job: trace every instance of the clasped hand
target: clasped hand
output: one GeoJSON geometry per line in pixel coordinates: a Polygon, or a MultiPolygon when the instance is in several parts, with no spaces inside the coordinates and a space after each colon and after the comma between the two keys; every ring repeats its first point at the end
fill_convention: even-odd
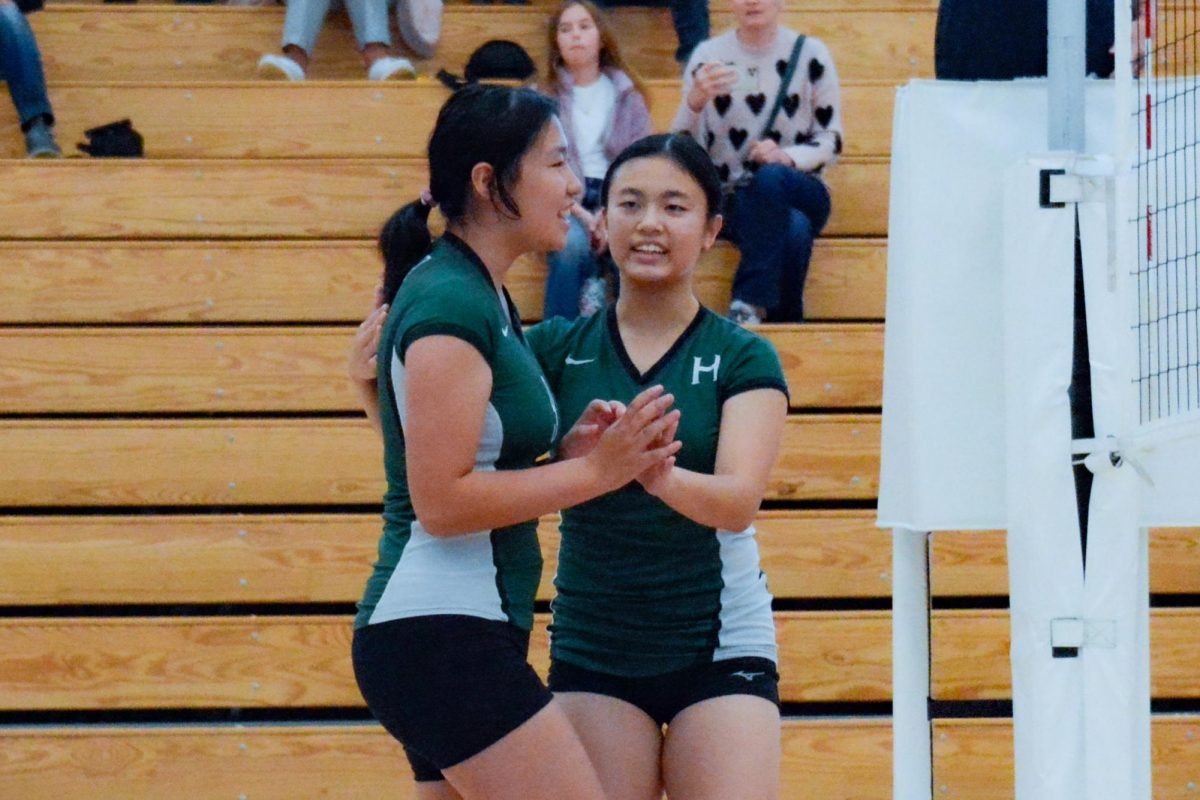
{"type": "Polygon", "coordinates": [[[593,458],[610,476],[627,475],[625,479],[615,483],[614,489],[635,478],[652,494],[664,484],[675,464],[675,455],[683,444],[675,439],[681,412],[671,408],[674,399],[660,384],[643,391],[627,406],[619,401],[595,399],[588,405],[559,444],[558,459],[593,458]]]}

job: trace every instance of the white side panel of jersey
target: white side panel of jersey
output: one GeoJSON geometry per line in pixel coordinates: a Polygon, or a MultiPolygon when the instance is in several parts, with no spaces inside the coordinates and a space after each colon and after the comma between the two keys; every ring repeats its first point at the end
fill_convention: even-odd
{"type": "MultiPolygon", "coordinates": [[[[417,519],[412,525],[410,537],[379,601],[370,618],[371,624],[397,619],[435,614],[460,614],[507,622],[497,584],[497,574],[489,530],[450,537],[436,537],[429,534],[417,519]]],[[[486,409],[483,431],[476,457],[476,470],[493,470],[503,442],[503,426],[497,410],[489,403],[486,409]]],[[[391,374],[398,414],[403,426],[407,417],[404,401],[406,370],[393,351],[391,374]]]]}
{"type": "Polygon", "coordinates": [[[771,605],[772,598],[767,588],[766,579],[761,571],[755,531],[752,527],[743,532],[717,531],[723,586],[720,597],[720,628],[718,634],[718,644],[713,657],[714,661],[745,657],[762,657],[777,663],[777,643],[771,605]]]}

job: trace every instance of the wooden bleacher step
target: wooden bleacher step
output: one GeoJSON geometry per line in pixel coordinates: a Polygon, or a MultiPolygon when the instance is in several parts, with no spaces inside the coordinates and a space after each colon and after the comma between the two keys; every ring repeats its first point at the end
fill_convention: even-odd
{"type": "MultiPolygon", "coordinates": [[[[378,514],[250,514],[67,516],[0,516],[0,604],[7,606],[138,604],[355,603],[374,558],[382,524],[378,514]]],[[[891,589],[891,532],[876,528],[873,510],[786,510],[760,511],[755,523],[762,564],[775,597],[793,599],[889,597],[891,589]]],[[[1157,594],[1200,594],[1200,528],[1163,528],[1150,531],[1151,592],[1157,594]]],[[[932,593],[936,598],[962,595],[961,587],[976,580],[974,596],[1004,596],[1007,583],[980,579],[976,562],[989,563],[1003,540],[995,533],[971,534],[980,552],[979,559],[945,559],[935,541],[931,558],[932,593]]],[[[551,600],[558,547],[557,516],[543,518],[538,530],[545,562],[538,598],[551,600]]]]}
{"type": "MultiPolygon", "coordinates": [[[[0,730],[0,748],[14,768],[0,777],[0,788],[13,797],[91,797],[99,780],[105,783],[110,800],[144,800],[168,784],[182,796],[203,800],[244,795],[262,800],[292,800],[314,791],[332,800],[358,800],[369,797],[415,800],[410,775],[398,745],[376,725],[352,724],[283,725],[103,726],[87,729],[57,727],[0,730]]],[[[788,719],[783,723],[783,797],[840,798],[889,798],[892,772],[890,720],[867,718],[854,720],[788,719]]],[[[934,783],[944,797],[977,800],[1010,800],[1013,796],[1011,721],[998,719],[933,721],[934,783]]],[[[1200,753],[1200,717],[1185,715],[1153,718],[1153,796],[1158,800],[1190,800],[1196,760],[1200,753]]]]}
{"type": "MultiPolygon", "coordinates": [[[[30,18],[42,52],[49,81],[231,81],[252,79],[261,54],[278,51],[284,16],[283,7],[62,5],[54,5],[30,18]]],[[[825,41],[835,55],[839,72],[844,79],[902,81],[933,75],[934,8],[878,7],[849,9],[827,6],[820,8],[784,8],[783,23],[825,41]]],[[[510,39],[522,43],[538,65],[546,62],[546,10],[532,7],[452,5],[445,10],[441,45],[435,59],[414,61],[424,75],[433,75],[442,66],[460,75],[471,51],[490,38],[510,39]]],[[[674,60],[676,42],[667,8],[612,8],[611,20],[628,62],[648,78],[678,78],[681,68],[674,60]]],[[[364,79],[364,71],[345,15],[331,15],[314,53],[309,77],[317,79],[364,79]]],[[[733,23],[728,11],[712,13],[712,30],[721,32],[733,23]]]]}
{"type": "MultiPolygon", "coordinates": [[[[383,491],[379,437],[361,419],[263,419],[211,420],[0,420],[0,475],[0,506],[58,508],[216,506],[311,506],[379,503],[383,491]]],[[[876,415],[789,416],[778,461],[769,481],[768,498],[787,500],[867,500],[876,497],[878,481],[879,419],[876,415]]]]}
{"type": "MultiPolygon", "coordinates": [[[[177,708],[274,708],[359,707],[363,705],[350,662],[351,618],[341,614],[313,616],[21,618],[0,620],[0,685],[6,709],[27,711],[177,708]]],[[[891,694],[891,634],[890,611],[775,612],[779,650],[782,698],[788,702],[887,701],[891,694]]],[[[544,679],[548,666],[548,614],[538,614],[530,646],[530,662],[544,679]]]]}
{"type": "MultiPolygon", "coordinates": [[[[378,160],[346,159],[214,160],[63,160],[58,162],[0,161],[0,185],[24,202],[7,207],[5,225],[11,237],[31,240],[50,239],[297,239],[372,238],[394,209],[416,197],[427,183],[427,168],[422,158],[378,160]]],[[[843,161],[828,176],[835,205],[825,236],[883,236],[887,231],[888,164],[885,158],[865,157],[843,161]]]]}
{"type": "MultiPolygon", "coordinates": [[[[64,83],[50,85],[50,98],[57,117],[56,134],[70,155],[77,155],[72,144],[84,141],[83,130],[118,119],[130,117],[144,138],[146,158],[382,158],[422,157],[439,108],[450,93],[443,86],[426,81],[383,83],[313,81],[301,83],[251,82],[249,76],[244,82],[64,83]]],[[[846,137],[844,158],[889,155],[895,84],[882,81],[849,81],[842,84],[846,137]]],[[[680,81],[661,79],[648,82],[648,97],[655,131],[668,130],[680,101],[680,81]]],[[[24,151],[14,108],[0,104],[0,133],[0,158],[23,158],[24,151]]]]}
{"type": "MultiPolygon", "coordinates": [[[[90,243],[62,241],[0,243],[0,324],[46,324],[304,322],[358,323],[365,316],[382,268],[374,240],[326,242],[249,241],[221,243],[181,241],[90,243]]],[[[818,239],[806,284],[806,316],[813,320],[879,320],[884,314],[886,243],[883,239],[818,239]]],[[[696,281],[698,297],[711,308],[722,311],[728,306],[731,279],[736,265],[736,250],[720,242],[700,261],[696,281]]],[[[525,320],[540,319],[546,268],[542,259],[527,256],[510,271],[508,286],[525,320]]]]}
{"type": "MultiPolygon", "coordinates": [[[[0,603],[7,606],[137,604],[356,603],[375,557],[382,523],[378,514],[327,514],[148,515],[91,517],[51,516],[0,517],[0,573],[7,577],[0,585],[0,603]]],[[[755,522],[762,561],[774,595],[785,598],[886,597],[890,594],[890,533],[875,528],[873,511],[761,510],[755,522]]],[[[538,599],[552,599],[559,539],[557,515],[541,519],[539,533],[545,563],[538,599]]]]}
{"type": "MultiPolygon", "coordinates": [[[[350,663],[351,619],[344,614],[156,617],[25,617],[0,620],[0,685],[7,709],[29,711],[81,709],[352,707],[362,706],[350,663]]],[[[782,700],[789,702],[882,702],[891,699],[891,611],[775,611],[779,648],[782,700]]],[[[1011,698],[1006,612],[937,610],[933,614],[932,697],[939,701],[1002,700],[1011,698]]],[[[1153,698],[1194,699],[1200,696],[1192,670],[1200,651],[1200,609],[1159,608],[1151,611],[1151,690],[1153,698]]],[[[529,660],[544,677],[548,664],[547,614],[537,614],[529,660]]]]}
{"type": "MultiPolygon", "coordinates": [[[[1012,722],[1008,719],[973,719],[969,720],[934,720],[933,727],[934,784],[943,797],[976,800],[1012,800],[1014,793],[1012,722]]],[[[1200,717],[1189,714],[1156,716],[1152,718],[1152,797],[1156,800],[1190,800],[1196,793],[1196,764],[1200,762],[1200,717]]]]}
{"type": "MultiPolygon", "coordinates": [[[[163,785],[189,800],[247,797],[256,800],[290,800],[317,796],[331,800],[415,800],[413,783],[400,747],[378,725],[352,724],[279,725],[105,726],[92,729],[62,728],[0,730],[0,750],[13,768],[0,776],[0,791],[14,798],[52,797],[69,798],[93,797],[98,782],[106,786],[105,800],[141,800],[159,796],[163,785]]],[[[891,734],[888,720],[868,718],[852,720],[788,719],[783,724],[782,797],[877,798],[887,797],[891,781],[891,734]]]]}
{"type": "MultiPolygon", "coordinates": [[[[1010,621],[1007,611],[985,610],[949,610],[935,613],[931,622],[931,637],[933,644],[933,697],[943,700],[980,700],[1011,697],[1011,664],[1009,658],[1010,621]]],[[[1191,667],[1200,657],[1200,608],[1152,608],[1150,621],[1151,657],[1151,693],[1156,698],[1200,698],[1200,686],[1191,667]]]]}
{"type": "MultiPolygon", "coordinates": [[[[344,363],[354,328],[70,328],[0,329],[0,362],[5,365],[6,390],[0,397],[0,414],[95,413],[297,412],[354,412],[360,408],[345,376],[344,363]]],[[[849,408],[877,407],[881,404],[883,330],[879,324],[811,324],[766,326],[763,330],[779,352],[790,387],[792,407],[849,408]]]]}
{"type": "MultiPolygon", "coordinates": [[[[940,531],[931,534],[930,547],[932,593],[939,596],[975,596],[1006,595],[1008,591],[1007,556],[1004,531],[940,531]]],[[[1152,529],[1150,537],[1150,577],[1152,594],[1200,594],[1200,527],[1152,529]]]]}

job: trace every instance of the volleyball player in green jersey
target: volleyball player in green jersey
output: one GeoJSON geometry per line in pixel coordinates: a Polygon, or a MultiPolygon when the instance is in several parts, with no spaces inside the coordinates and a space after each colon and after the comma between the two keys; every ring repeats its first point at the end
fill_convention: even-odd
{"type": "Polygon", "coordinates": [[[472,86],[451,96],[440,113],[428,147],[432,194],[446,219],[446,233],[433,243],[426,223],[432,198],[407,205],[390,220],[388,295],[395,297],[380,338],[375,416],[383,435],[388,486],[379,554],[356,617],[353,656],[356,677],[372,714],[403,744],[418,783],[417,797],[477,800],[605,800],[600,781],[563,711],[526,662],[534,594],[542,566],[535,525],[538,516],[613,490],[655,466],[669,465],[679,443],[668,441],[678,414],[665,412],[672,399],[658,385],[642,392],[618,421],[591,408],[566,439],[566,448],[586,444],[586,456],[540,466],[534,465],[561,434],[558,411],[502,282],[510,266],[523,252],[561,249],[568,229],[566,218],[580,186],[565,163],[565,143],[552,102],[529,90],[472,86]]]}
{"type": "MultiPolygon", "coordinates": [[[[600,425],[620,417],[625,402],[653,383],[666,385],[682,415],[675,435],[684,445],[676,457],[618,490],[563,510],[562,541],[553,607],[551,685],[598,770],[607,796],[613,800],[660,800],[664,786],[672,800],[757,800],[778,795],[780,743],[775,631],[765,579],[760,570],[752,522],[762,499],[786,416],[787,390],[778,359],[770,343],[700,306],[691,287],[698,256],[712,246],[720,226],[720,179],[703,149],[686,136],[664,135],[641,139],[616,158],[603,185],[604,223],[621,279],[621,298],[607,313],[572,322],[556,319],[534,326],[526,334],[564,411],[581,412],[598,396],[615,398],[597,418],[600,425]]],[[[359,334],[358,362],[373,352],[370,317],[359,334]]]]}
{"type": "Polygon", "coordinates": [[[640,140],[617,157],[606,176],[601,198],[610,249],[620,273],[621,295],[607,313],[571,322],[556,318],[531,328],[527,335],[564,414],[579,414],[596,395],[627,402],[653,383],[672,393],[681,416],[676,435],[683,445],[673,465],[662,465],[614,492],[563,509],[551,646],[550,688],[561,701],[597,768],[610,799],[659,800],[664,787],[672,800],[754,800],[778,795],[780,744],[776,644],[770,597],[760,566],[752,523],[763,496],[786,416],[787,388],[776,352],[766,340],[699,305],[691,286],[698,257],[713,244],[719,227],[720,181],[704,150],[687,136],[661,135],[640,140]]]}

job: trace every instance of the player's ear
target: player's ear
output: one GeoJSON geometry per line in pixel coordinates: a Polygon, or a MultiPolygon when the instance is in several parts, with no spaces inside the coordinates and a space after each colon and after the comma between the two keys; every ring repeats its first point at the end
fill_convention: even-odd
{"type": "Polygon", "coordinates": [[[707,251],[714,245],[723,226],[724,220],[722,214],[716,214],[706,222],[702,248],[702,252],[707,251]]]}
{"type": "Polygon", "coordinates": [[[481,162],[474,165],[470,173],[471,186],[473,191],[478,198],[485,201],[492,202],[494,191],[495,171],[491,164],[481,162]]]}

